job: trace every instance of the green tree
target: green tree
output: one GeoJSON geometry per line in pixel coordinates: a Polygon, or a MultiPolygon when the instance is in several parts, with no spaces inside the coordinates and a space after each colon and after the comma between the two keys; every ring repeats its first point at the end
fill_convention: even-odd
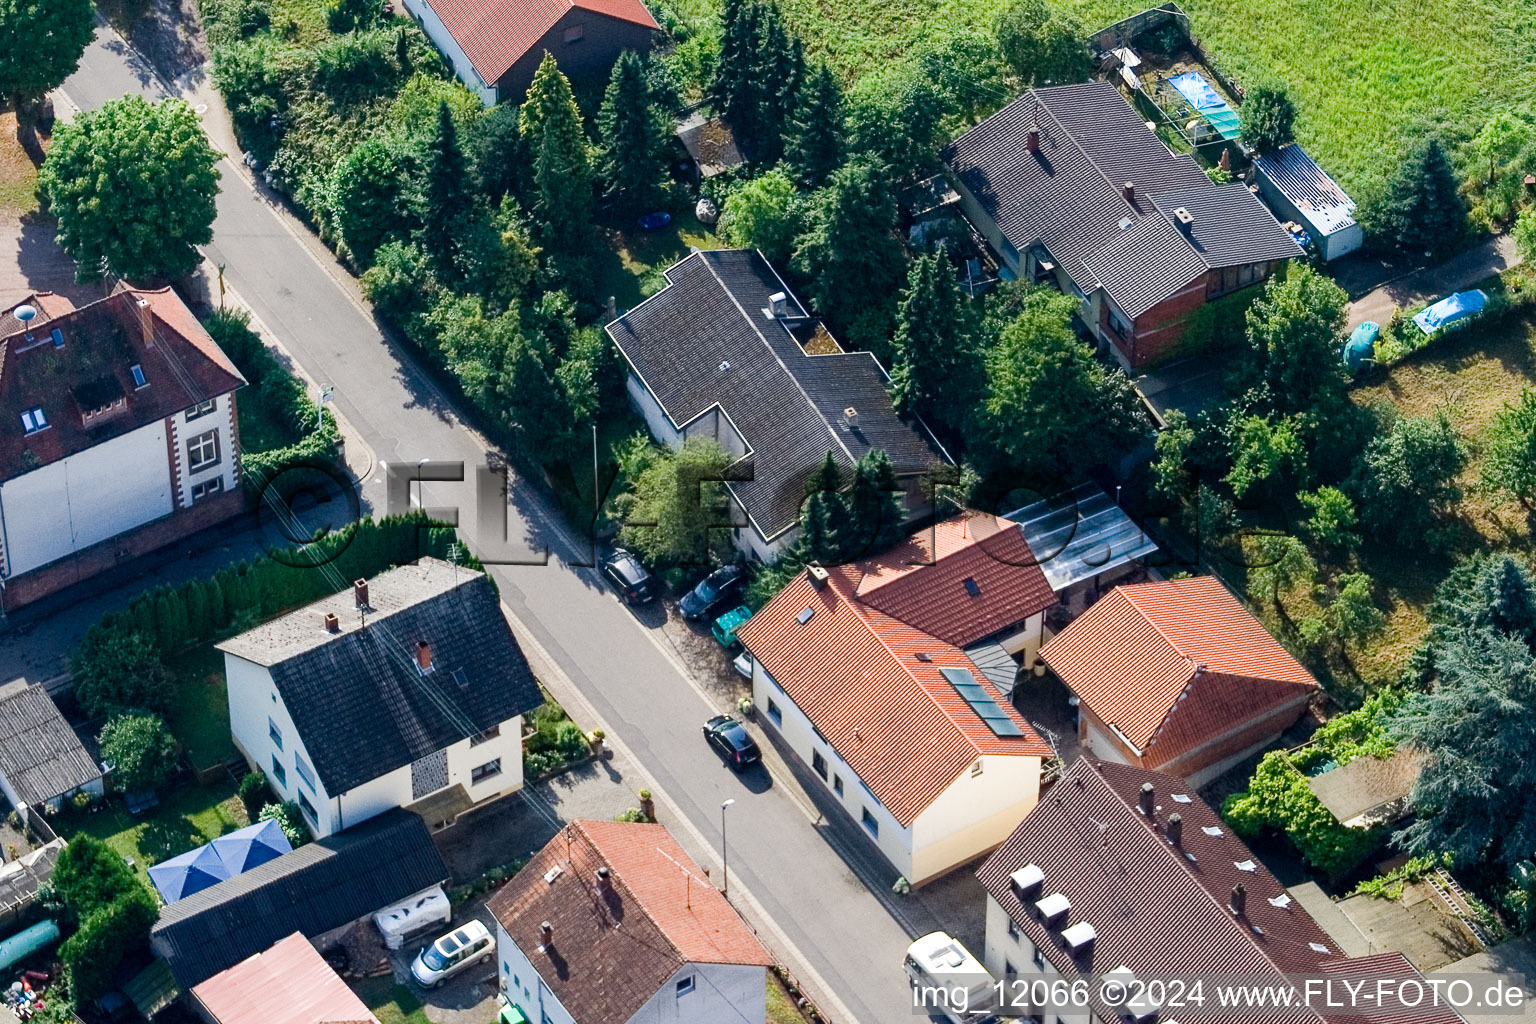
{"type": "Polygon", "coordinates": [[[195,246],[211,241],[218,181],[217,153],[210,147],[192,108],[177,98],[151,105],[136,95],[111,101],[60,126],[39,174],[39,189],[59,223],[59,243],[77,264],[77,280],[92,281],[107,273],[134,281],[180,278],[191,272],[201,259],[195,246]]]}
{"type": "Polygon", "coordinates": [[[1481,476],[1484,487],[1513,496],[1529,509],[1536,498],[1536,391],[1525,387],[1516,403],[1507,403],[1490,424],[1484,439],[1484,456],[1481,466],[1481,476]]]}
{"type": "Polygon", "coordinates": [[[1515,160],[1536,134],[1529,120],[1507,108],[1502,108],[1493,113],[1473,140],[1472,147],[1479,157],[1488,163],[1488,183],[1495,181],[1500,164],[1515,160]]]}
{"type": "Polygon", "coordinates": [[[1369,228],[1378,240],[1416,258],[1425,254],[1435,258],[1442,257],[1466,236],[1466,207],[1452,163],[1439,139],[1431,136],[1397,164],[1381,195],[1363,211],[1369,228]]]}
{"type": "Polygon", "coordinates": [[[1255,486],[1264,484],[1282,475],[1294,475],[1302,469],[1305,459],[1305,452],[1293,419],[1285,418],[1273,421],[1261,416],[1247,416],[1240,421],[1233,439],[1232,468],[1225,479],[1236,497],[1243,498],[1255,486]]]}
{"type": "Polygon", "coordinates": [[[1272,279],[1246,313],[1247,338],[1256,379],[1268,385],[1268,395],[1276,410],[1282,413],[1306,411],[1342,393],[1344,379],[1339,353],[1340,341],[1347,323],[1347,296],[1337,284],[1308,267],[1299,265],[1289,268],[1283,277],[1272,279]]]}
{"type": "Polygon", "coordinates": [[[1025,298],[1022,311],[1005,329],[985,359],[986,393],[980,415],[981,432],[995,450],[1016,465],[1058,473],[1080,471],[1122,453],[1141,439],[1150,428],[1128,378],[1101,365],[1074,332],[1075,299],[1041,289],[1025,298]]]}
{"type": "Polygon", "coordinates": [[[0,4],[0,94],[21,114],[26,107],[63,83],[75,70],[95,31],[94,9],[89,0],[3,0],[0,4]]]}
{"type": "Polygon", "coordinates": [[[1342,651],[1350,647],[1358,648],[1385,628],[1386,616],[1374,602],[1370,577],[1362,572],[1342,574],[1335,578],[1331,594],[1326,595],[1323,616],[1303,623],[1302,638],[1311,644],[1337,645],[1336,649],[1342,651]]]}
{"type": "Polygon", "coordinates": [[[783,151],[783,143],[804,77],[803,44],[790,33],[774,0],[733,0],[723,6],[719,64],[710,93],[713,105],[729,125],[739,149],[747,160],[765,165],[776,163],[783,151]]]}
{"type": "Polygon", "coordinates": [[[1228,797],[1222,805],[1221,812],[1237,834],[1246,838],[1260,837],[1270,830],[1280,832],[1315,869],[1328,874],[1341,873],[1355,867],[1366,856],[1378,847],[1384,837],[1385,827],[1354,829],[1341,825],[1308,787],[1305,776],[1299,771],[1286,751],[1272,751],[1264,755],[1250,780],[1246,791],[1228,797]]]}
{"type": "Polygon", "coordinates": [[[408,329],[412,317],[426,310],[437,287],[425,255],[415,244],[391,240],[380,247],[375,254],[373,266],[362,275],[361,282],[364,295],[386,318],[408,329]]]}
{"type": "Polygon", "coordinates": [[[664,148],[670,133],[670,124],[665,114],[652,105],[640,58],[632,51],[625,50],[615,64],[597,117],[599,177],[607,193],[623,214],[634,216],[656,210],[663,204],[665,179],[664,148]]]}
{"type": "Polygon", "coordinates": [[[1466,559],[1455,567],[1437,589],[1428,613],[1437,635],[1448,636],[1463,630],[1488,628],[1500,633],[1519,637],[1529,645],[1536,646],[1536,584],[1525,561],[1516,555],[1481,552],[1466,559]]]}
{"type": "Polygon", "coordinates": [[[1527,263],[1536,264],[1536,206],[1531,206],[1520,212],[1515,222],[1512,232],[1518,252],[1527,263]]]}
{"type": "Polygon", "coordinates": [[[1248,89],[1241,106],[1241,131],[1243,139],[1262,155],[1294,141],[1295,109],[1285,85],[1275,82],[1256,84],[1248,89]]]}
{"type": "Polygon", "coordinates": [[[809,74],[801,91],[785,135],[784,161],[801,184],[811,188],[819,188],[842,162],[844,133],[841,89],[833,72],[823,61],[809,74]]]}
{"type": "Polygon", "coordinates": [[[855,306],[868,307],[872,297],[893,294],[904,274],[904,250],[894,231],[897,209],[895,196],[881,171],[867,161],[853,161],[834,172],[827,186],[813,196],[806,231],[797,238],[792,266],[809,280],[807,291],[819,310],[840,319],[855,306]]]}
{"type": "Polygon", "coordinates": [[[59,956],[64,966],[64,980],[71,998],[82,1004],[92,1001],[114,986],[119,966],[126,957],[147,948],[150,929],[158,916],[159,904],[143,885],[135,881],[134,887],[111,903],[82,918],[79,930],[60,947],[59,956]]]}
{"type": "Polygon", "coordinates": [[[526,159],[523,149],[520,131],[520,110],[515,104],[501,103],[491,108],[474,122],[464,141],[464,149],[477,189],[492,202],[500,202],[504,196],[518,192],[522,183],[520,175],[524,168],[526,159]]]}
{"type": "Polygon", "coordinates": [[[1461,495],[1454,481],[1466,464],[1466,449],[1445,415],[1418,418],[1400,417],[1387,432],[1373,439],[1361,454],[1349,484],[1366,525],[1378,538],[1410,545],[1435,542],[1438,514],[1454,505],[1461,495]]]}
{"type": "MultiPolygon", "coordinates": [[[[357,31],[366,31],[379,25],[384,16],[384,4],[379,0],[329,0],[326,11],[328,26],[333,33],[342,34],[357,31]]],[[[403,68],[409,68],[408,49],[407,47],[407,59],[401,62],[403,68]]]]}
{"type": "Polygon", "coordinates": [[[388,240],[408,238],[412,227],[409,197],[410,168],[402,152],[386,136],[373,136],[360,143],[338,162],[332,173],[328,192],[330,217],[341,240],[351,254],[355,266],[364,270],[371,266],[377,249],[388,240]]]}
{"type": "Polygon", "coordinates": [[[1282,597],[1299,585],[1310,587],[1316,579],[1317,565],[1305,548],[1294,536],[1267,533],[1249,536],[1247,543],[1251,554],[1247,576],[1249,594],[1255,599],[1267,599],[1278,609],[1283,609],[1282,597]]]}
{"type": "Polygon", "coordinates": [[[1043,0],[1011,0],[998,15],[995,25],[997,41],[1004,57],[1022,82],[1033,85],[1066,84],[1084,81],[1092,70],[1092,63],[1081,25],[1071,15],[1054,15],[1043,0]]]}
{"type": "Polygon", "coordinates": [[[570,446],[574,424],[562,390],[556,382],[557,360],[545,339],[534,330],[521,330],[508,339],[502,394],[520,446],[531,457],[543,464],[553,464],[561,459],[570,446]]]}
{"type": "Polygon", "coordinates": [[[1312,492],[1301,492],[1296,497],[1309,514],[1303,526],[1315,543],[1335,553],[1348,553],[1358,547],[1360,540],[1358,530],[1359,520],[1354,503],[1344,491],[1332,486],[1323,486],[1312,492]]]}
{"type": "Polygon", "coordinates": [[[931,82],[917,74],[910,74],[893,83],[882,82],[879,76],[872,76],[860,82],[849,95],[846,118],[850,160],[872,163],[889,182],[906,182],[933,169],[943,131],[942,122],[947,112],[943,97],[931,82]]]}
{"type": "Polygon", "coordinates": [[[911,412],[956,431],[961,429],[976,392],[980,363],[976,334],[979,326],[969,301],[962,293],[947,258],[942,252],[917,256],[909,267],[906,290],[897,307],[890,389],[897,409],[911,412]]]}
{"type": "Polygon", "coordinates": [[[711,544],[718,538],[720,529],[729,524],[722,479],[726,469],[734,460],[728,451],[711,439],[690,436],[678,449],[668,450],[649,465],[620,502],[625,521],[619,539],[654,565],[668,566],[708,564],[711,544]]]}
{"type": "Polygon", "coordinates": [[[906,512],[904,504],[904,493],[891,460],[884,450],[876,448],[865,453],[857,462],[853,481],[846,500],[856,549],[847,553],[849,559],[880,553],[906,537],[906,512]]]}
{"type": "Polygon", "coordinates": [[[60,850],[50,882],[57,898],[65,910],[65,924],[74,924],[141,886],[133,870],[122,857],[102,840],[83,831],[60,850]]]}
{"type": "Polygon", "coordinates": [[[136,709],[166,711],[172,699],[169,676],[152,641],[143,633],[122,627],[97,624],[90,628],[70,659],[76,703],[92,718],[105,717],[136,709]]]}
{"type": "Polygon", "coordinates": [[[458,282],[463,276],[458,261],[460,247],[459,238],[473,209],[467,187],[466,162],[458,144],[456,127],[447,101],[438,105],[436,128],[429,140],[422,160],[421,205],[421,246],[439,280],[445,283],[458,282]]]}
{"type": "Polygon", "coordinates": [[[534,76],[520,116],[520,129],[531,154],[533,167],[533,219],[540,243],[547,249],[568,253],[578,252],[585,246],[592,214],[592,172],[581,117],[566,77],[560,72],[552,55],[546,53],[534,76]]]}
{"type": "Polygon", "coordinates": [[[774,168],[733,190],[726,200],[721,220],[723,232],[732,244],[738,247],[760,250],[769,260],[778,261],[788,257],[800,226],[799,205],[794,184],[782,169],[774,168]]]}
{"type": "Polygon", "coordinates": [[[1436,653],[1439,682],[1432,691],[1412,697],[1391,719],[1392,732],[1399,741],[1424,755],[1412,795],[1416,813],[1412,823],[1393,837],[1404,850],[1416,856],[1449,854],[1458,868],[1496,863],[1508,871],[1536,853],[1536,764],[1527,754],[1536,744],[1536,672],[1530,647],[1523,639],[1487,627],[1458,630],[1436,653]]]}
{"type": "Polygon", "coordinates": [[[113,766],[113,777],[119,789],[131,793],[151,792],[162,787],[174,773],[178,757],[177,743],[162,719],[155,715],[137,714],[114,717],[108,721],[98,738],[103,759],[113,766]]]}

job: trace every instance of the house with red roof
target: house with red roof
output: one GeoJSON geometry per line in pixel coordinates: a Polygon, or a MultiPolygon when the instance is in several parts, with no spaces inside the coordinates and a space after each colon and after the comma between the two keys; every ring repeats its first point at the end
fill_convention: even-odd
{"type": "Polygon", "coordinates": [[[650,49],[651,35],[659,27],[641,0],[445,0],[404,0],[405,6],[448,61],[456,76],[488,106],[504,101],[520,104],[545,53],[552,54],[565,75],[575,77],[606,77],[619,55],[627,49],[642,53],[650,49]]]}
{"type": "Polygon", "coordinates": [[[889,863],[914,885],[929,881],[996,847],[1035,804],[1043,763],[1053,752],[1011,705],[1007,695],[1020,666],[1005,654],[1006,671],[977,663],[982,653],[1009,647],[1033,655],[1045,609],[1057,600],[1016,525],[979,512],[968,512],[923,531],[874,558],[840,567],[809,567],[737,631],[753,661],[753,702],[759,717],[826,786],[828,796],[861,828],[889,863]]]}
{"type": "MultiPolygon", "coordinates": [[[[1183,1019],[1184,1011],[1219,1024],[1461,1024],[1456,1011],[1431,1005],[1423,977],[1400,952],[1350,956],[1367,945],[1359,933],[1333,935],[1313,919],[1184,779],[1131,766],[1081,757],[1052,786],[1047,795],[977,873],[986,895],[984,965],[1015,992],[1037,991],[1035,980],[1065,987],[1080,976],[1114,977],[1127,987],[1088,985],[1087,1002],[1053,1008],[1060,1024],[1183,1019]],[[1319,983],[1309,1006],[1219,1003],[1216,978],[1242,986],[1255,996],[1307,980],[1319,983]],[[1373,995],[1350,1006],[1340,984],[1327,993],[1320,983],[1343,978],[1373,995]],[[1400,1005],[1392,995],[1400,984],[1405,998],[1400,1005]]],[[[1018,1014],[1044,1020],[1047,1007],[1039,1006],[1018,1014]]]]}
{"type": "Polygon", "coordinates": [[[247,382],[172,289],[155,290],[125,289],[79,308],[62,296],[42,292],[0,314],[0,601],[8,611],[242,512],[235,392],[247,382]]]}
{"type": "Polygon", "coordinates": [[[1319,684],[1216,578],[1207,576],[1118,586],[1045,644],[1040,655],[1079,701],[1079,739],[1094,756],[1180,776],[1194,786],[1201,786],[1271,742],[1298,720],[1319,684]]]}
{"type": "Polygon", "coordinates": [[[487,906],[497,921],[499,975],[506,1002],[522,1019],[547,1024],[625,1024],[662,1021],[722,1021],[763,1024],[766,1019],[766,970],[776,962],[744,921],[663,825],[574,819],[492,898],[487,906]]]}
{"type": "Polygon", "coordinates": [[[200,1018],[210,1024],[378,1024],[378,1019],[338,975],[304,935],[297,931],[264,950],[192,987],[189,1002],[200,1018]]]}

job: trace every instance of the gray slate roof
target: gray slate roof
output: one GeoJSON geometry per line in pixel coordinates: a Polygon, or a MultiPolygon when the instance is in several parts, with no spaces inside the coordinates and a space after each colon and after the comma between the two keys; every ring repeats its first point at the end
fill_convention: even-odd
{"type": "Polygon", "coordinates": [[[43,687],[17,681],[0,688],[0,772],[20,799],[27,805],[42,803],[75,790],[102,777],[100,770],[43,687]]]}
{"type": "Polygon", "coordinates": [[[525,658],[504,617],[493,585],[484,574],[429,557],[394,569],[369,581],[370,610],[362,625],[351,590],[328,597],[217,645],[224,652],[267,667],[328,793],[342,793],[539,706],[544,701],[525,658]],[[430,644],[435,671],[425,677],[416,669],[415,650],[422,639],[430,644]],[[326,612],[336,613],[341,631],[329,634],[322,625],[326,612]]]}
{"type": "Polygon", "coordinates": [[[727,485],[760,535],[769,540],[797,524],[806,480],[830,449],[846,469],[871,448],[885,449],[900,476],[917,475],[945,456],[923,423],[900,418],[891,407],[886,373],[872,354],[865,352],[806,355],[793,333],[807,335],[817,324],[760,254],[742,249],[694,252],[666,271],[668,286],[607,326],[608,333],[674,425],[680,428],[719,405],[750,447],[753,479],[727,485]],[[768,317],[769,296],[780,291],[788,296],[790,324],[768,317]],[[858,411],[857,426],[848,426],[842,415],[850,406],[858,411]]]}
{"type": "Polygon", "coordinates": [[[299,930],[310,938],[346,924],[447,880],[450,875],[421,818],[398,807],[336,834],[307,845],[162,908],[150,935],[153,951],[166,959],[184,990],[188,989],[299,930]]]}
{"type": "Polygon", "coordinates": [[[1085,293],[1101,285],[1126,315],[1134,318],[1192,282],[1208,269],[1299,256],[1301,249],[1263,204],[1241,184],[1215,186],[1191,156],[1172,154],[1110,83],[1097,82],[1032,90],[970,130],[943,150],[945,163],[1019,252],[1041,244],[1085,293]],[[1188,237],[1174,223],[1173,210],[1185,206],[1196,221],[1188,237]],[[1028,132],[1033,126],[1039,130],[1039,152],[1027,151],[1028,132]],[[1135,184],[1129,202],[1122,193],[1126,181],[1135,184]]]}

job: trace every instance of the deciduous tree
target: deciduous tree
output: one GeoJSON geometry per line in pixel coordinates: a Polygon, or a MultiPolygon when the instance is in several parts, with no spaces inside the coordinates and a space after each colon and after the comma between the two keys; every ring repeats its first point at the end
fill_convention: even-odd
{"type": "Polygon", "coordinates": [[[3,0],[0,4],[0,95],[20,113],[31,103],[62,84],[75,70],[95,31],[94,9],[89,0],[3,0]]]}
{"type": "Polygon", "coordinates": [[[118,788],[129,793],[151,792],[162,787],[174,773],[178,756],[177,743],[162,719],[156,715],[132,714],[115,717],[108,721],[98,738],[103,759],[113,766],[113,777],[118,788]]]}
{"type": "Polygon", "coordinates": [[[1308,266],[1292,266],[1283,277],[1271,280],[1247,312],[1247,337],[1256,380],[1268,385],[1268,397],[1274,408],[1282,414],[1308,410],[1341,392],[1345,383],[1338,349],[1346,324],[1347,297],[1340,287],[1308,266]]]}
{"type": "Polygon", "coordinates": [[[788,256],[800,227],[800,203],[793,183],[782,169],[774,168],[733,190],[726,200],[722,218],[722,229],[733,245],[761,251],[769,260],[779,261],[788,256]]]}
{"type": "Polygon", "coordinates": [[[1461,497],[1454,480],[1466,464],[1466,449],[1445,415],[1418,418],[1400,417],[1387,432],[1373,439],[1361,454],[1349,486],[1357,501],[1366,524],[1378,538],[1413,545],[1435,542],[1438,515],[1461,497]]]}
{"type": "Polygon", "coordinates": [[[666,566],[707,564],[711,542],[719,539],[721,528],[728,524],[722,475],[733,459],[729,452],[713,440],[691,436],[676,450],[669,450],[653,461],[634,483],[632,491],[619,502],[626,517],[620,540],[652,563],[666,566]]]}
{"type": "Polygon", "coordinates": [[[1529,509],[1536,498],[1536,390],[1525,388],[1516,402],[1507,404],[1494,418],[1484,439],[1485,452],[1481,467],[1482,483],[1487,488],[1513,496],[1529,509]]]}
{"type": "Polygon", "coordinates": [[[1072,16],[1053,14],[1044,0],[1012,0],[997,16],[995,30],[999,46],[1014,72],[1023,82],[1034,85],[1067,84],[1085,80],[1093,68],[1081,26],[1072,16]]]}
{"type": "Polygon", "coordinates": [[[363,141],[338,162],[330,180],[330,214],[337,233],[353,258],[354,265],[363,270],[371,266],[377,249],[388,240],[409,238],[412,225],[409,185],[411,168],[404,153],[385,136],[373,136],[363,141]]]}
{"type": "Polygon", "coordinates": [[[1294,138],[1295,109],[1285,85],[1278,83],[1259,83],[1248,89],[1241,106],[1241,137],[1261,154],[1266,153],[1292,142],[1294,138]]]}

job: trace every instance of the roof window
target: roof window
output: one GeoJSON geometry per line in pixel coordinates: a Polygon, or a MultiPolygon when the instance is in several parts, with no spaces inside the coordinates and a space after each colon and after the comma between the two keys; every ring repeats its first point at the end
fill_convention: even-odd
{"type": "Polygon", "coordinates": [[[48,423],[41,407],[33,407],[35,408],[21,412],[21,417],[24,433],[29,434],[37,432],[47,428],[48,423]]]}
{"type": "Polygon", "coordinates": [[[130,368],[130,370],[136,389],[141,389],[147,386],[147,381],[141,365],[139,364],[133,364],[130,368]]]}
{"type": "Polygon", "coordinates": [[[797,622],[801,625],[805,625],[814,617],[815,611],[813,607],[808,606],[797,615],[797,622]]]}

